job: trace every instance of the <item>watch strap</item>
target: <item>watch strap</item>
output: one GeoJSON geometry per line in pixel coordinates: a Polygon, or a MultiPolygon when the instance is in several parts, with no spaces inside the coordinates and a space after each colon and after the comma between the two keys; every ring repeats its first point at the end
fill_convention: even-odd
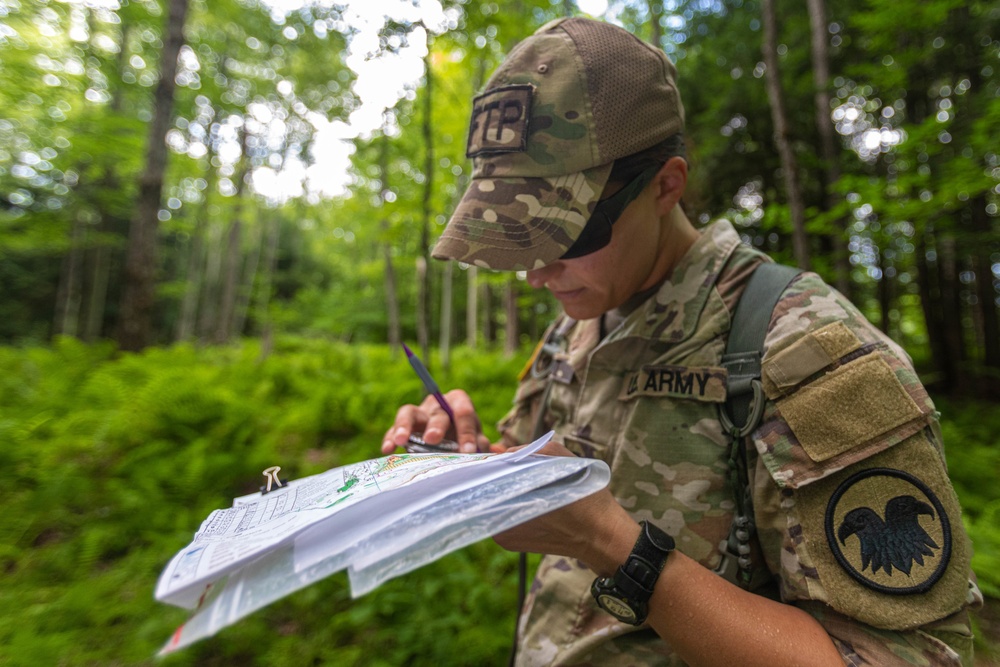
{"type": "Polygon", "coordinates": [[[626,562],[617,569],[613,577],[597,577],[591,587],[591,591],[599,606],[623,622],[638,626],[645,622],[648,612],[648,602],[652,595],[657,580],[675,544],[670,536],[652,524],[642,521],[640,534],[626,562]]]}
{"type": "Polygon", "coordinates": [[[643,520],[640,524],[641,531],[628,559],[615,573],[614,578],[616,584],[626,596],[632,599],[645,601],[651,596],[660,573],[665,565],[670,552],[675,548],[674,540],[662,530],[643,520]]]}

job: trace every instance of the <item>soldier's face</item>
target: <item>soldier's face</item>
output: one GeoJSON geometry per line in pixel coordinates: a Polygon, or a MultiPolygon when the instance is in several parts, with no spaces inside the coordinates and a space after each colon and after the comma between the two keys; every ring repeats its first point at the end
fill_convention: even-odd
{"type": "Polygon", "coordinates": [[[610,243],[596,252],[572,259],[561,259],[542,268],[529,271],[526,278],[533,288],[547,287],[562,305],[567,314],[576,319],[591,319],[621,305],[633,295],[658,283],[665,275],[658,259],[664,238],[655,208],[655,199],[651,184],[627,207],[614,225],[610,243]]]}

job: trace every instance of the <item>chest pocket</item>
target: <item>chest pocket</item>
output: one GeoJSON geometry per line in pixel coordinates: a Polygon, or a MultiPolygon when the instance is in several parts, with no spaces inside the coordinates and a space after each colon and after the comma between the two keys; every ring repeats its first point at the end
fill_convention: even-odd
{"type": "Polygon", "coordinates": [[[562,436],[566,447],[578,455],[604,460],[610,464],[610,448],[614,442],[623,422],[625,409],[616,399],[621,377],[592,369],[586,375],[580,374],[569,384],[554,383],[551,391],[550,406],[553,413],[559,416],[559,423],[555,430],[562,436]]]}
{"type": "Polygon", "coordinates": [[[656,363],[641,366],[636,370],[619,377],[613,401],[620,415],[613,455],[611,491],[618,501],[638,519],[651,520],[676,538],[679,550],[708,568],[716,567],[720,559],[718,545],[727,535],[732,518],[733,504],[727,478],[727,448],[717,416],[717,405],[725,399],[725,371],[720,368],[656,363]]]}

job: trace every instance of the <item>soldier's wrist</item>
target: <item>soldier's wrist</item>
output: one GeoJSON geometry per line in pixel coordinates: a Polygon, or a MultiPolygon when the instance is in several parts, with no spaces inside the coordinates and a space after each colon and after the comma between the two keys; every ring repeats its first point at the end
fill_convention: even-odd
{"type": "Polygon", "coordinates": [[[595,535],[589,544],[591,551],[591,557],[582,559],[598,575],[602,577],[610,577],[626,562],[630,555],[632,548],[639,536],[642,527],[629,517],[628,521],[619,522],[612,526],[607,532],[595,535]]]}
{"type": "Polygon", "coordinates": [[[655,591],[657,582],[668,561],[668,557],[674,551],[675,543],[671,536],[656,526],[645,521],[640,524],[639,535],[625,562],[619,566],[613,576],[598,576],[591,585],[591,592],[598,606],[622,622],[634,625],[641,625],[646,621],[650,608],[650,601],[655,591]]]}

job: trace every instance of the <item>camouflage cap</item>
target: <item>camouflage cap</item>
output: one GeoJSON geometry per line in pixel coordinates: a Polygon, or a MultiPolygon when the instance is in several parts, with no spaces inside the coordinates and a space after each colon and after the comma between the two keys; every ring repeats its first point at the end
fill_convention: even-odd
{"type": "Polygon", "coordinates": [[[648,148],[683,130],[684,114],[676,83],[676,69],[664,53],[617,26],[582,18],[565,18],[550,22],[514,48],[486,85],[485,91],[474,99],[466,156],[473,158],[473,179],[434,249],[433,256],[500,270],[525,270],[541,267],[558,259],[579,236],[607,182],[613,161],[648,148]]]}

